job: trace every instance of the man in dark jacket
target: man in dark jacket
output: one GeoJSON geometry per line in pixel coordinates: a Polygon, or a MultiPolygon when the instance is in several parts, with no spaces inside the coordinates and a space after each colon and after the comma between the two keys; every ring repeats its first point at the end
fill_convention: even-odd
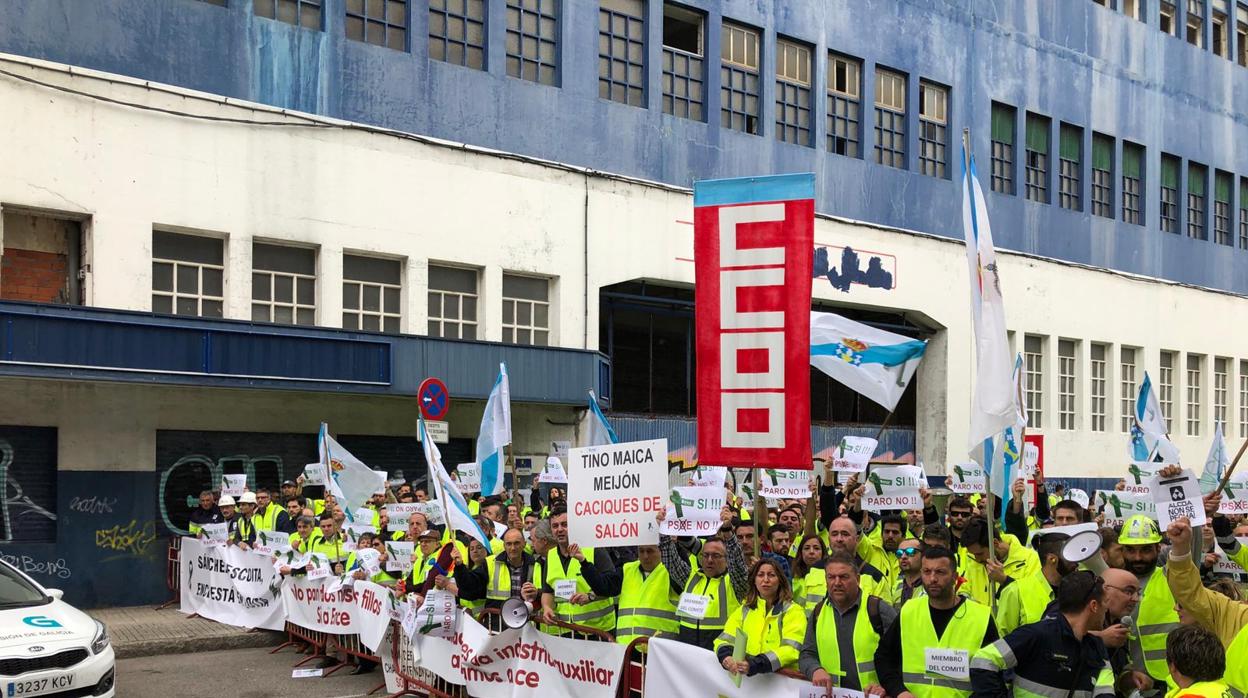
{"type": "Polygon", "coordinates": [[[1114,695],[1113,675],[1104,643],[1090,632],[1102,630],[1105,614],[1103,581],[1091,572],[1081,571],[1065,576],[1058,586],[1056,602],[1058,613],[1046,616],[1038,622],[1023,626],[980,650],[971,661],[969,674],[975,698],[1007,698],[1016,694],[1007,686],[1005,674],[1012,669],[1014,673],[1013,687],[1021,695],[1087,695],[1110,698],[1114,695]]]}

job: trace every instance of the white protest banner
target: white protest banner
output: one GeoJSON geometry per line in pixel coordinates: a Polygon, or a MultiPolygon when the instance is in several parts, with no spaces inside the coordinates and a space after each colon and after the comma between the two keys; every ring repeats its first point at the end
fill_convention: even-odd
{"type": "Polygon", "coordinates": [[[952,492],[959,494],[970,494],[986,492],[986,483],[984,470],[979,464],[972,462],[954,464],[949,475],[949,487],[952,492]]]}
{"type": "Polygon", "coordinates": [[[380,552],[372,547],[357,549],[356,558],[359,566],[366,574],[370,578],[375,575],[380,571],[380,552]]]}
{"type": "Polygon", "coordinates": [[[741,505],[743,507],[752,506],[756,495],[754,484],[751,475],[747,475],[740,478],[736,488],[735,495],[742,500],[741,505]]]}
{"type": "Polygon", "coordinates": [[[728,468],[724,467],[700,465],[696,466],[690,478],[688,478],[687,485],[693,487],[713,487],[723,489],[725,485],[728,468]]]}
{"type": "Polygon", "coordinates": [[[237,499],[246,491],[246,482],[247,476],[244,474],[227,474],[223,476],[221,491],[222,496],[228,495],[237,499]]]}
{"type": "Polygon", "coordinates": [[[551,442],[551,446],[550,455],[563,460],[567,460],[571,447],[571,441],[561,440],[556,440],[551,442]]]}
{"type": "MultiPolygon", "coordinates": [[[[419,634],[415,636],[413,653],[420,665],[455,685],[466,686],[467,694],[479,698],[614,698],[618,690],[625,649],[622,644],[607,642],[588,642],[551,636],[537,631],[533,624],[492,635],[467,614],[457,611],[457,631],[449,638],[419,634]]],[[[653,695],[680,695],[659,691],[653,695]]]]}
{"type": "Polygon", "coordinates": [[[1087,492],[1076,488],[1067,489],[1066,495],[1066,499],[1073,501],[1085,509],[1088,508],[1090,501],[1087,492]]]}
{"type": "Polygon", "coordinates": [[[703,537],[715,534],[721,526],[721,511],[726,502],[726,490],[722,487],[678,487],[671,488],[664,521],[659,524],[659,533],[666,535],[703,537]]]}
{"type": "Polygon", "coordinates": [[[411,571],[413,564],[414,542],[406,541],[385,541],[384,546],[387,554],[386,571],[391,572],[401,572],[405,574],[411,571]]]}
{"type": "Polygon", "coordinates": [[[438,501],[436,499],[425,502],[416,503],[417,511],[425,515],[429,524],[433,526],[441,526],[445,524],[445,513],[438,501]]]}
{"type": "Polygon", "coordinates": [[[555,457],[548,458],[545,466],[538,479],[538,483],[557,484],[568,484],[568,477],[561,461],[555,457]]]}
{"type": "MultiPolygon", "coordinates": [[[[1214,565],[1213,570],[1216,574],[1233,574],[1231,575],[1245,574],[1245,569],[1232,559],[1222,550],[1216,548],[1217,560],[1214,565]]],[[[1241,544],[1248,542],[1241,538],[1241,544]]]]}
{"type": "Polygon", "coordinates": [[[287,619],[292,623],[306,629],[329,633],[350,634],[359,632],[357,600],[355,589],[346,586],[331,594],[328,590],[331,581],[327,579],[313,579],[309,576],[305,577],[292,576],[287,578],[282,586],[282,603],[287,619]]]}
{"type": "Polygon", "coordinates": [[[272,530],[262,530],[257,532],[255,541],[252,547],[255,552],[266,555],[273,555],[290,548],[289,539],[289,533],[272,530]]]}
{"type": "Polygon", "coordinates": [[[201,529],[204,536],[204,543],[209,546],[224,547],[228,540],[228,524],[224,523],[210,523],[201,525],[201,529]]]}
{"type": "Polygon", "coordinates": [[[304,486],[325,486],[327,477],[325,464],[320,463],[305,464],[304,475],[304,486]]]}
{"type": "Polygon", "coordinates": [[[422,605],[415,609],[415,615],[416,631],[422,634],[449,637],[453,636],[455,628],[457,603],[456,597],[448,591],[430,590],[426,596],[422,605]]]}
{"type": "Polygon", "coordinates": [[[314,552],[309,554],[309,561],[307,571],[307,579],[312,580],[318,580],[327,579],[331,576],[333,569],[328,557],[323,554],[314,552]]]}
{"type": "Polygon", "coordinates": [[[279,595],[280,579],[268,557],[233,547],[208,546],[196,538],[183,538],[180,559],[180,610],[187,614],[196,614],[222,623],[241,627],[280,630],[284,627],[283,607],[279,595]]]}
{"type": "Polygon", "coordinates": [[[570,449],[568,476],[569,542],[588,547],[608,547],[658,544],[658,533],[655,517],[667,494],[667,439],[609,444],[570,449]]]}
{"type": "Polygon", "coordinates": [[[408,522],[412,513],[416,513],[421,511],[422,503],[388,503],[385,507],[388,518],[387,530],[393,532],[405,532],[408,527],[408,522]]]}
{"type": "Polygon", "coordinates": [[[1180,518],[1188,518],[1192,526],[1202,526],[1207,522],[1198,477],[1185,467],[1178,476],[1167,478],[1154,476],[1147,481],[1153,501],[1157,506],[1158,524],[1164,532],[1172,522],[1180,518]]]}
{"type": "Polygon", "coordinates": [[[778,499],[804,499],[810,497],[811,470],[796,470],[767,468],[762,471],[761,485],[756,495],[778,499]]]}
{"type": "Polygon", "coordinates": [[[920,489],[926,482],[922,468],[915,466],[895,466],[883,467],[877,466],[872,468],[864,483],[861,505],[862,509],[870,511],[903,510],[923,509],[923,504],[920,489]]]}
{"type": "Polygon", "coordinates": [[[1124,491],[1104,490],[1098,490],[1096,494],[1097,502],[1103,506],[1102,513],[1104,526],[1121,526],[1130,517],[1139,514],[1143,514],[1155,520],[1157,516],[1156,507],[1149,494],[1129,493],[1124,491]]]}
{"type": "Polygon", "coordinates": [[[1218,512],[1226,514],[1239,514],[1248,513],[1248,470],[1241,470],[1237,468],[1228,481],[1226,486],[1223,490],[1218,512]]]}
{"type": "Polygon", "coordinates": [[[877,440],[869,437],[851,436],[844,436],[832,452],[831,470],[838,472],[864,472],[878,445],[877,440]]]}
{"type": "Polygon", "coordinates": [[[456,467],[458,485],[461,493],[467,494],[481,491],[481,472],[478,463],[461,463],[456,467]]]}
{"type": "Polygon", "coordinates": [[[389,588],[370,582],[357,580],[354,586],[357,610],[356,618],[357,624],[357,631],[363,644],[375,651],[379,648],[390,622],[389,609],[394,594],[389,588]]]}
{"type": "Polygon", "coordinates": [[[1148,479],[1155,477],[1157,472],[1165,466],[1161,464],[1155,464],[1144,462],[1133,462],[1128,468],[1128,475],[1124,480],[1125,486],[1124,491],[1131,493],[1145,494],[1149,493],[1148,479]]]}
{"type": "Polygon", "coordinates": [[[358,507],[352,514],[352,519],[349,525],[355,525],[366,524],[371,528],[372,524],[375,519],[376,513],[373,509],[366,507],[358,507]]]}
{"type": "Polygon", "coordinates": [[[1037,473],[1040,456],[1040,450],[1038,445],[1030,441],[1026,441],[1023,448],[1022,474],[1027,477],[1032,477],[1037,473]]]}
{"type": "Polygon", "coordinates": [[[719,696],[723,698],[794,698],[801,695],[810,682],[769,673],[743,677],[739,687],[710,650],[668,639],[652,639],[649,644],[645,676],[645,696],[719,696]]]}

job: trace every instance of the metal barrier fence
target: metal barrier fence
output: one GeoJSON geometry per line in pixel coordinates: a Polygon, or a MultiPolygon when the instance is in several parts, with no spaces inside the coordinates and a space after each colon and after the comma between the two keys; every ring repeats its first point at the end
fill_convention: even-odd
{"type": "Polygon", "coordinates": [[[168,547],[167,558],[166,585],[171,595],[169,600],[157,606],[155,610],[161,610],[180,602],[180,564],[181,536],[172,536],[168,547]]]}

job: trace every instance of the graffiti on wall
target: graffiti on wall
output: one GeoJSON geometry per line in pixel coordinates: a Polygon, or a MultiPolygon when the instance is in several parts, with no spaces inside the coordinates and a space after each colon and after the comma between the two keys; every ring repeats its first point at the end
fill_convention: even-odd
{"type": "Polygon", "coordinates": [[[866,269],[862,269],[860,254],[850,247],[839,248],[832,246],[816,248],[813,269],[813,278],[826,278],[834,288],[847,293],[853,284],[860,284],[868,287],[889,290],[896,288],[896,258],[891,255],[871,253],[866,269]],[[830,250],[841,249],[839,268],[830,259],[830,250]]]}
{"type": "Polygon", "coordinates": [[[274,488],[283,480],[283,458],[274,455],[255,457],[244,455],[233,455],[214,459],[202,454],[190,454],[177,459],[170,467],[161,473],[157,498],[162,523],[169,530],[180,535],[189,535],[189,515],[197,507],[199,494],[206,490],[219,490],[224,474],[246,474],[248,488],[254,490],[259,486],[274,488]]]}
{"type": "Polygon", "coordinates": [[[133,519],[128,523],[123,525],[119,524],[105,529],[96,529],[95,534],[95,544],[98,548],[118,554],[104,558],[101,562],[107,561],[115,557],[134,556],[146,556],[152,551],[151,546],[157,539],[154,521],[141,522],[133,519]]]}
{"type": "Polygon", "coordinates": [[[56,542],[57,433],[55,428],[2,426],[0,430],[0,543],[19,542],[56,542]]]}

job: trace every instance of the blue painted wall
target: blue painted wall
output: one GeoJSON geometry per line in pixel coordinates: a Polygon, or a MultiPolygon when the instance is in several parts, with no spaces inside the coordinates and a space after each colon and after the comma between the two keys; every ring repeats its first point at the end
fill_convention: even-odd
{"type": "MultiPolygon", "coordinates": [[[[1059,121],[1084,127],[1084,154],[1095,131],[1146,146],[1145,226],[1136,226],[1023,200],[1022,196],[988,195],[997,242],[1002,247],[1248,294],[1248,268],[1238,262],[1248,251],[1159,232],[1157,178],[1162,151],[1236,174],[1248,175],[1244,129],[1248,112],[1248,70],[1159,31],[1154,2],[1144,23],[1084,0],[684,0],[707,14],[706,56],[718,56],[723,17],[765,29],[761,137],[719,129],[719,61],[707,61],[708,124],[667,116],[661,110],[661,2],[648,2],[648,108],[629,107],[597,98],[597,2],[564,0],[561,22],[561,87],[549,87],[505,77],[503,0],[489,0],[487,72],[428,60],[424,1],[411,0],[409,51],[401,52],[344,38],[344,0],[326,0],[323,31],[307,30],[253,16],[252,0],[230,0],[227,9],[195,0],[0,0],[0,51],[49,59],[256,101],[688,186],[694,179],[776,172],[816,171],[819,179],[818,211],[890,225],[960,237],[959,189],[955,182],[918,175],[916,107],[920,77],[951,86],[949,137],[955,146],[963,127],[969,127],[986,177],[991,100],[1017,106],[1019,139],[1026,109],[1051,117],[1054,162],[1059,121]],[[872,104],[876,63],[909,74],[909,172],[870,163],[872,110],[863,110],[864,162],[826,153],[824,53],[830,49],[864,59],[863,104],[872,104]],[[777,33],[815,45],[816,148],[775,142],[772,115],[774,52],[777,33]]],[[[1090,170],[1085,156],[1083,178],[1085,210],[1090,170]]],[[[1050,167],[1050,191],[1056,200],[1056,172],[1050,167]]],[[[1115,212],[1122,194],[1115,184],[1115,212]]]]}

